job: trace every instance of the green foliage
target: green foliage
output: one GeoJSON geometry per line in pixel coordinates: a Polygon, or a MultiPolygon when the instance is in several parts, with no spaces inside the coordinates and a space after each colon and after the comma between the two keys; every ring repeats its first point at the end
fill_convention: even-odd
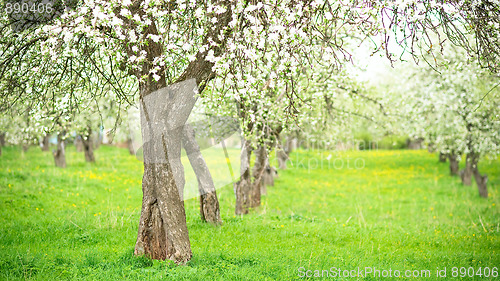
{"type": "MultiPolygon", "coordinates": [[[[497,224],[500,213],[500,166],[498,160],[485,160],[480,169],[489,175],[489,199],[478,198],[477,187],[462,187],[459,179],[448,176],[448,165],[437,162],[437,155],[421,151],[370,151],[318,152],[296,151],[292,153],[288,170],[281,171],[274,187],[269,187],[261,207],[248,216],[234,217],[234,197],[231,185],[218,190],[224,224],[219,228],[200,222],[197,198],[185,201],[188,226],[194,257],[186,266],[176,266],[171,263],[133,256],[141,203],[142,164],[124,149],[102,146],[96,152],[96,157],[110,160],[89,164],[72,147],[68,147],[68,169],[54,168],[52,156],[34,148],[23,154],[19,148],[5,147],[0,163],[0,280],[283,280],[298,279],[298,268],[302,266],[311,269],[374,267],[381,269],[430,269],[434,280],[436,267],[498,267],[500,260],[500,232],[497,224]],[[362,161],[365,168],[328,167],[327,156],[332,155],[330,161],[362,161]]],[[[230,155],[238,155],[240,151],[230,150],[230,155]]]]}

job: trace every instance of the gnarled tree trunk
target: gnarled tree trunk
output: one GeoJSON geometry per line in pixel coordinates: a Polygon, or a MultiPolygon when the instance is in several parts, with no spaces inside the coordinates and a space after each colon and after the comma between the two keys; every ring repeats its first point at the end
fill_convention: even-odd
{"type": "Polygon", "coordinates": [[[214,183],[212,177],[201,152],[199,146],[196,141],[193,128],[188,124],[184,125],[183,138],[183,145],[191,165],[197,178],[200,197],[200,215],[202,220],[214,224],[221,224],[222,222],[220,215],[219,201],[218,200],[214,183]]]}
{"type": "Polygon", "coordinates": [[[65,146],[63,138],[66,132],[62,132],[57,135],[57,149],[53,151],[54,161],[55,159],[55,164],[57,167],[66,168],[65,150],[65,146]]]}
{"type": "Polygon", "coordinates": [[[248,214],[249,210],[251,206],[251,183],[250,167],[251,147],[250,142],[243,138],[242,141],[242,146],[240,158],[241,163],[240,166],[240,180],[234,183],[234,191],[236,199],[235,212],[236,215],[248,214]]]}
{"type": "Polygon", "coordinates": [[[459,163],[457,159],[457,155],[452,152],[453,153],[448,154],[449,161],[450,165],[450,175],[455,176],[459,174],[459,163]]]}
{"type": "Polygon", "coordinates": [[[146,255],[154,259],[169,259],[179,264],[183,264],[190,260],[192,255],[188,233],[183,199],[184,177],[184,172],[181,160],[182,132],[183,126],[189,115],[196,100],[194,92],[196,85],[193,79],[184,83],[175,84],[167,88],[163,88],[151,93],[141,93],[141,126],[143,141],[144,170],[143,183],[143,201],[137,241],[136,240],[135,255],[146,255]]]}
{"type": "MultiPolygon", "coordinates": [[[[192,256],[187,228],[184,205],[182,199],[182,195],[184,184],[184,176],[180,159],[182,140],[182,127],[185,123],[195,101],[196,86],[200,86],[200,93],[208,81],[214,77],[213,69],[214,63],[206,59],[207,53],[211,51],[217,57],[225,48],[224,44],[227,36],[219,36],[224,32],[230,32],[229,23],[232,19],[231,3],[225,0],[219,3],[227,9],[221,13],[212,13],[218,23],[207,27],[207,33],[202,43],[208,45],[208,49],[198,53],[176,81],[181,82],[192,79],[190,83],[182,85],[189,87],[194,80],[194,87],[187,89],[192,95],[188,97],[180,94],[177,88],[163,89],[166,85],[165,71],[161,66],[157,72],[160,79],[154,79],[151,71],[153,67],[152,63],[154,59],[163,55],[163,45],[150,39],[142,48],[147,54],[147,62],[143,63],[141,69],[137,71],[136,76],[140,80],[141,124],[142,128],[144,165],[143,188],[143,201],[137,241],[134,254],[145,255],[158,259],[170,259],[179,264],[183,264],[190,260],[192,256]],[[149,96],[159,92],[160,96],[148,102],[149,96]],[[161,96],[166,94],[165,89],[171,95],[167,98],[161,96]],[[157,119],[161,124],[153,124],[157,119]]],[[[147,27],[149,34],[158,34],[154,18],[147,27]]],[[[139,5],[134,5],[132,13],[138,12],[143,13],[139,5]]],[[[127,51],[130,56],[136,53],[127,45],[127,51]]],[[[122,17],[125,22],[135,26],[128,18],[122,17]]]]}

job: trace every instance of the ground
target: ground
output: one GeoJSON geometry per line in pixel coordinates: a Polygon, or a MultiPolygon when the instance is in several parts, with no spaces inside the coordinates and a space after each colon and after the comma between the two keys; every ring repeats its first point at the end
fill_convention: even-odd
{"type": "MultiPolygon", "coordinates": [[[[96,152],[97,164],[85,164],[83,154],[75,152],[73,147],[68,147],[68,169],[54,168],[52,155],[33,146],[26,154],[16,147],[4,147],[0,163],[0,280],[32,279],[39,280],[278,280],[300,279],[306,274],[313,275],[315,270],[326,270],[318,273],[332,277],[340,270],[380,270],[380,275],[398,270],[403,277],[407,269],[412,274],[423,274],[430,269],[430,280],[444,280],[456,275],[472,274],[469,268],[474,268],[474,277],[468,280],[493,279],[494,266],[500,269],[500,161],[484,159],[480,166],[481,171],[489,176],[489,199],[480,199],[476,187],[461,186],[459,178],[449,176],[447,163],[438,163],[438,156],[424,151],[386,150],[338,152],[295,152],[288,170],[280,171],[274,187],[269,187],[261,207],[244,217],[234,217],[234,197],[231,185],[217,189],[221,204],[222,227],[216,227],[200,222],[197,198],[186,199],[185,204],[194,259],[184,267],[133,256],[140,211],[142,164],[125,149],[102,146],[96,152]],[[446,269],[447,278],[437,278],[436,268],[446,269]],[[490,277],[475,275],[488,273],[490,277]]],[[[213,172],[216,177],[228,168],[222,160],[213,172]]],[[[362,280],[380,280],[377,276],[368,274],[362,280]]],[[[231,157],[238,158],[238,150],[229,150],[231,157]]],[[[340,280],[357,280],[353,277],[340,280]]],[[[216,158],[208,156],[208,162],[216,158]]]]}

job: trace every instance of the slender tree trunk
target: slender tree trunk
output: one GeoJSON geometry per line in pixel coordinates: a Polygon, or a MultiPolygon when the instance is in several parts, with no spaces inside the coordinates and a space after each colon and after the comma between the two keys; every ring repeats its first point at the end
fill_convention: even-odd
{"type": "Polygon", "coordinates": [[[84,151],[82,137],[81,135],[77,135],[74,141],[75,148],[77,152],[82,152],[84,151]]]}
{"type": "Polygon", "coordinates": [[[439,155],[439,162],[446,162],[447,157],[448,155],[444,153],[440,152],[439,155]]]}
{"type": "Polygon", "coordinates": [[[202,220],[217,225],[222,223],[220,215],[219,201],[218,200],[214,183],[212,177],[201,152],[200,148],[195,139],[195,133],[191,125],[187,124],[184,126],[183,137],[183,145],[191,165],[197,178],[200,196],[200,215],[202,220]]]}
{"type": "Polygon", "coordinates": [[[243,138],[242,141],[242,146],[240,158],[241,163],[240,168],[240,173],[241,175],[240,180],[234,183],[234,191],[236,199],[235,214],[237,215],[248,214],[251,204],[250,197],[251,187],[252,181],[251,183],[250,167],[251,147],[250,142],[243,138]]]}
{"type": "Polygon", "coordinates": [[[83,147],[86,162],[95,162],[95,158],[94,154],[92,136],[92,131],[89,127],[88,130],[89,130],[87,136],[81,136],[81,140],[83,147]]]}
{"type": "Polygon", "coordinates": [[[29,149],[30,145],[27,143],[25,141],[22,145],[22,148],[23,152],[27,152],[29,149]]]}
{"type": "Polygon", "coordinates": [[[263,176],[265,172],[267,156],[266,150],[264,146],[260,145],[255,151],[255,156],[256,156],[254,165],[252,170],[253,180],[251,194],[251,207],[255,208],[261,205],[261,191],[264,185],[263,176]]]}
{"type": "Polygon", "coordinates": [[[462,182],[462,184],[465,185],[469,186],[472,184],[473,166],[475,155],[474,153],[468,153],[466,157],[466,164],[464,170],[463,169],[460,173],[460,175],[462,182]]]}
{"type": "Polygon", "coordinates": [[[49,145],[49,140],[50,136],[51,135],[47,134],[43,137],[42,144],[42,151],[49,151],[50,146],[49,145]]]}
{"type": "Polygon", "coordinates": [[[55,164],[57,167],[66,168],[65,150],[65,146],[64,142],[63,137],[66,133],[64,132],[58,134],[57,139],[57,149],[53,151],[54,161],[55,159],[55,164]]]}
{"type": "Polygon", "coordinates": [[[455,176],[459,174],[459,163],[457,159],[457,155],[452,152],[448,155],[450,166],[450,175],[455,176]]]}

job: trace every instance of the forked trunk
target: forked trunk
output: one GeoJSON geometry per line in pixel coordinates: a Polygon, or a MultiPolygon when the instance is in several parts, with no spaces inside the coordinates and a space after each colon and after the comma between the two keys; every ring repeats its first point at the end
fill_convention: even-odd
{"type": "Polygon", "coordinates": [[[184,126],[183,137],[183,145],[191,165],[197,178],[200,197],[200,215],[202,220],[214,224],[221,224],[222,222],[220,215],[219,201],[218,200],[214,183],[212,177],[195,138],[195,133],[191,125],[187,124],[184,126]]]}
{"type": "Polygon", "coordinates": [[[439,157],[439,162],[446,162],[447,157],[448,155],[444,153],[440,152],[439,157]]]}
{"type": "Polygon", "coordinates": [[[238,215],[248,214],[251,203],[250,199],[251,193],[251,186],[250,165],[251,149],[250,142],[243,138],[242,141],[242,146],[240,158],[241,163],[240,168],[240,180],[234,183],[234,191],[236,199],[235,214],[238,215]]]}
{"type": "Polygon", "coordinates": [[[189,115],[196,100],[195,93],[196,84],[193,79],[153,92],[141,93],[141,127],[143,142],[144,173],[142,182],[143,196],[142,207],[137,239],[134,254],[139,255],[145,255],[155,259],[169,259],[178,264],[184,264],[191,259],[192,255],[188,233],[183,199],[184,173],[181,161],[182,132],[183,126],[189,115]]]}
{"type": "Polygon", "coordinates": [[[459,174],[459,163],[457,159],[457,155],[453,153],[450,153],[448,156],[450,164],[450,174],[453,176],[455,176],[459,174]]]}
{"type": "Polygon", "coordinates": [[[267,154],[266,150],[264,146],[260,145],[255,151],[255,162],[252,170],[253,180],[251,188],[252,188],[251,193],[251,207],[257,207],[261,205],[261,190],[264,184],[263,177],[265,170],[266,166],[267,154]]]}
{"type": "Polygon", "coordinates": [[[64,142],[63,137],[66,133],[64,132],[58,134],[57,139],[57,145],[56,150],[53,151],[54,161],[55,159],[55,164],[57,167],[66,168],[65,150],[65,146],[64,142]]]}
{"type": "Polygon", "coordinates": [[[49,134],[47,134],[43,137],[42,142],[42,151],[49,151],[49,138],[50,138],[49,134]]]}

